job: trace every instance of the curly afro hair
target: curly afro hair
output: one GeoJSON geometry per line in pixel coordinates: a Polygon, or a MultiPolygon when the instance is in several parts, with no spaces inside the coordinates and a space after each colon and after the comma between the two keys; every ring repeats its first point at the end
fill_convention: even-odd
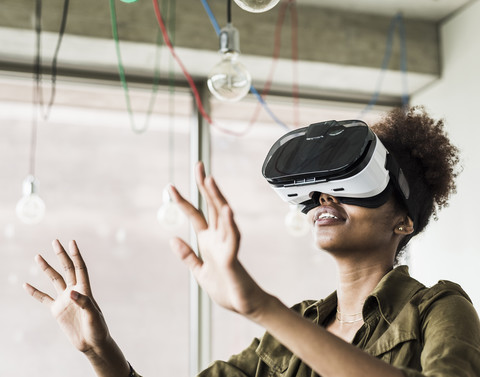
{"type": "Polygon", "coordinates": [[[451,194],[456,192],[456,185],[455,180],[460,171],[458,167],[459,159],[459,151],[457,147],[452,145],[444,129],[444,120],[435,120],[430,117],[423,106],[416,106],[407,109],[397,108],[390,111],[377,123],[372,128],[389,152],[394,156],[404,173],[410,186],[411,193],[417,212],[417,220],[414,226],[414,231],[410,236],[402,238],[397,251],[397,255],[402,251],[413,236],[423,231],[432,216],[437,221],[437,211],[442,208],[448,206],[448,200],[451,194]]]}

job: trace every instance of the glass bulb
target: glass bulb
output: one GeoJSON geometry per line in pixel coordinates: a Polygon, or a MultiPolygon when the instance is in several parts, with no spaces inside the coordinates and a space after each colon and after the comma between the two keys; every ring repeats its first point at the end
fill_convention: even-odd
{"type": "Polygon", "coordinates": [[[291,205],[290,209],[285,218],[285,223],[287,230],[289,234],[295,237],[300,237],[305,235],[309,232],[311,228],[311,224],[309,223],[308,218],[305,214],[301,213],[296,205],[291,205]]]}
{"type": "Polygon", "coordinates": [[[43,218],[45,214],[46,207],[44,201],[39,197],[37,193],[38,187],[38,181],[32,175],[28,175],[23,182],[23,196],[18,202],[16,208],[16,213],[20,220],[27,224],[35,224],[40,222],[43,218]]]}
{"type": "Polygon", "coordinates": [[[163,192],[163,202],[157,212],[157,219],[163,228],[167,230],[176,230],[185,223],[186,218],[184,214],[178,206],[178,205],[173,202],[170,197],[166,187],[163,192]]]}
{"type": "Polygon", "coordinates": [[[32,195],[22,197],[17,204],[16,208],[16,212],[21,221],[27,224],[34,224],[38,223],[43,219],[45,212],[45,205],[42,199],[36,194],[30,194],[32,195]]]}
{"type": "Polygon", "coordinates": [[[242,63],[238,61],[238,53],[234,51],[228,51],[223,53],[222,60],[212,69],[207,82],[208,87],[211,93],[217,98],[222,101],[234,102],[240,100],[249,92],[251,85],[251,75],[242,63]]]}
{"type": "Polygon", "coordinates": [[[271,9],[277,4],[278,4],[280,0],[235,0],[235,3],[241,8],[247,11],[254,13],[259,13],[267,11],[271,9]]]}

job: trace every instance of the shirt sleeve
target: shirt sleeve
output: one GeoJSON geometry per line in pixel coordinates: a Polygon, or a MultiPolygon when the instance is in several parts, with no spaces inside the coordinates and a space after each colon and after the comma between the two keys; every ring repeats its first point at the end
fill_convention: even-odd
{"type": "MultiPolygon", "coordinates": [[[[255,338],[249,347],[240,353],[231,357],[228,362],[220,361],[215,361],[197,376],[199,377],[255,377],[257,372],[257,366],[259,359],[255,351],[259,344],[259,340],[255,338]]],[[[131,369],[129,377],[141,377],[131,366],[131,369]]]]}
{"type": "Polygon", "coordinates": [[[468,298],[462,291],[448,290],[438,291],[427,298],[419,309],[422,316],[422,324],[423,348],[421,355],[422,372],[409,369],[402,369],[405,375],[409,377],[453,377],[480,377],[480,325],[478,315],[468,298]]]}
{"type": "Polygon", "coordinates": [[[257,370],[259,366],[259,358],[256,352],[255,352],[259,344],[259,340],[255,338],[249,347],[240,353],[231,357],[227,362],[221,361],[217,361],[213,363],[206,369],[199,374],[198,377],[255,377],[257,374],[257,370]]]}

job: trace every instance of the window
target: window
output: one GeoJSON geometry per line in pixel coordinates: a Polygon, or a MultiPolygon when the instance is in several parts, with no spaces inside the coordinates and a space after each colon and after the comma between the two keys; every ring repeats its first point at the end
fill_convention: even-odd
{"type": "MultiPolygon", "coordinates": [[[[70,345],[47,310],[23,292],[21,285],[25,280],[52,294],[52,286],[33,263],[33,256],[40,252],[57,266],[50,244],[57,237],[65,244],[71,239],[76,239],[88,264],[94,294],[104,313],[112,334],[131,363],[145,376],[188,376],[189,312],[189,273],[170,251],[168,241],[172,234],[162,229],[156,219],[156,212],[162,202],[162,190],[172,178],[183,193],[189,197],[189,130],[192,120],[190,94],[177,90],[174,97],[175,120],[169,118],[169,92],[159,91],[148,131],[139,136],[131,131],[122,90],[118,87],[96,84],[62,82],[58,84],[56,101],[48,121],[39,123],[36,153],[36,175],[40,182],[40,194],[47,206],[46,216],[39,225],[24,225],[15,217],[15,206],[21,195],[21,183],[28,173],[32,113],[30,80],[1,78],[0,109],[0,252],[2,256],[0,290],[4,303],[0,312],[0,331],[3,340],[0,344],[0,375],[51,377],[83,377],[91,374],[91,367],[70,345]]],[[[333,290],[335,273],[333,263],[325,253],[314,249],[309,236],[294,238],[286,232],[284,221],[289,206],[280,200],[261,175],[261,165],[270,145],[286,131],[261,111],[259,119],[245,136],[238,137],[219,131],[218,127],[239,131],[244,129],[257,104],[251,98],[235,104],[223,104],[212,100],[212,115],[217,125],[211,129],[212,151],[212,171],[234,210],[242,235],[240,259],[261,286],[290,305],[304,299],[321,299],[333,290]]],[[[248,346],[252,337],[261,335],[263,330],[234,314],[213,305],[212,324],[213,359],[224,359],[248,346]]],[[[304,125],[321,120],[357,118],[359,108],[331,103],[302,100],[300,104],[300,124],[304,125]]],[[[143,126],[150,94],[149,88],[130,89],[137,125],[143,126]]],[[[292,124],[292,105],[284,100],[273,97],[269,102],[273,112],[286,123],[292,124]]],[[[188,240],[189,228],[186,224],[178,233],[188,240]]]]}
{"type": "MultiPolygon", "coordinates": [[[[169,375],[188,375],[188,307],[189,273],[170,251],[168,243],[171,234],[162,229],[156,218],[156,212],[162,202],[162,191],[169,180],[168,92],[158,93],[157,105],[146,134],[137,136],[130,130],[122,92],[120,88],[79,84],[58,84],[57,99],[49,121],[39,123],[36,162],[36,174],[40,182],[40,195],[46,203],[46,216],[38,225],[24,225],[15,217],[15,206],[21,195],[21,184],[28,172],[31,121],[31,82],[2,80],[2,91],[0,139],[0,230],[0,252],[2,256],[0,290],[4,303],[0,312],[1,354],[0,375],[23,376],[57,376],[82,377],[92,375],[91,368],[83,357],[72,348],[47,310],[24,293],[21,285],[25,280],[52,294],[52,286],[35,265],[33,258],[39,251],[56,266],[56,260],[50,246],[52,239],[59,238],[65,245],[71,239],[76,239],[88,264],[94,294],[105,315],[112,334],[134,366],[147,376],[156,376],[167,370],[169,375]]],[[[191,101],[189,94],[177,92],[175,96],[175,150],[174,155],[175,183],[188,194],[189,130],[191,101]]],[[[143,125],[145,108],[140,107],[149,100],[149,90],[132,90],[132,99],[139,125],[143,125]]],[[[187,225],[180,233],[188,239],[187,225]]]]}

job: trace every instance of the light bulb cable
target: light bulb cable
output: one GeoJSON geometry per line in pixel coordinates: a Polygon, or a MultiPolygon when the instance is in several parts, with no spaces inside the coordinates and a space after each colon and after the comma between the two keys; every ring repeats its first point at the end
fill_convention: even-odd
{"type": "MultiPolygon", "coordinates": [[[[168,137],[169,171],[169,184],[175,184],[175,153],[174,155],[175,147],[175,79],[173,63],[174,64],[172,56],[170,54],[169,61],[169,89],[168,112],[169,118],[168,137]]],[[[168,8],[167,12],[169,16],[168,29],[172,45],[175,45],[176,29],[176,19],[175,15],[176,9],[176,4],[175,0],[163,0],[163,9],[168,8]]]]}
{"type": "Polygon", "coordinates": [[[207,1],[208,0],[201,0],[203,6],[205,11],[206,11],[208,17],[211,22],[212,26],[214,29],[218,37],[219,33],[220,35],[221,29],[209,5],[207,1]]]}
{"type": "Polygon", "coordinates": [[[169,37],[165,23],[162,16],[162,12],[159,7],[158,0],[153,0],[153,4],[156,18],[161,31],[164,38],[164,41],[170,52],[172,56],[179,66],[192,91],[196,104],[201,115],[211,126],[224,133],[235,136],[241,136],[245,135],[245,131],[243,132],[236,132],[220,126],[212,119],[205,109],[202,102],[201,97],[193,79],[184,65],[182,61],[177,54],[169,37]]]}
{"type": "Polygon", "coordinates": [[[227,24],[231,24],[232,22],[232,0],[227,0],[227,24]]]}
{"type": "Polygon", "coordinates": [[[143,126],[139,127],[137,126],[131,102],[131,98],[129,88],[126,77],[125,70],[121,53],[119,33],[118,32],[118,19],[115,4],[115,0],[109,0],[111,21],[112,31],[117,59],[117,67],[121,83],[124,93],[127,110],[129,116],[131,128],[134,133],[139,134],[143,133],[148,129],[155,102],[160,80],[160,71],[159,67],[160,61],[160,52],[161,42],[160,33],[158,33],[156,40],[156,47],[154,63],[154,75],[149,103],[143,126]]]}
{"type": "MultiPolygon", "coordinates": [[[[269,107],[267,103],[257,90],[253,84],[251,84],[250,91],[271,118],[273,120],[280,126],[288,131],[290,128],[284,122],[279,119],[269,107]]],[[[202,4],[207,15],[218,37],[220,35],[221,29],[207,1],[208,0],[201,0],[202,4]]],[[[242,136],[248,133],[252,125],[253,124],[249,124],[249,126],[243,131],[242,136]]]]}
{"type": "Polygon", "coordinates": [[[374,92],[369,102],[359,115],[359,117],[363,116],[366,113],[371,110],[378,100],[386,73],[390,62],[393,48],[393,39],[398,26],[400,41],[400,64],[402,75],[402,104],[405,109],[409,105],[409,100],[407,74],[407,59],[406,36],[405,24],[402,13],[398,12],[391,20],[388,31],[385,51],[381,67],[381,72],[378,78],[374,92]]]}
{"type": "MultiPolygon", "coordinates": [[[[299,100],[298,71],[298,20],[295,0],[288,0],[283,2],[280,7],[277,19],[275,33],[274,49],[271,68],[267,79],[264,85],[261,96],[265,99],[270,91],[280,54],[282,30],[285,22],[285,18],[287,10],[290,10],[291,24],[291,48],[292,70],[292,92],[294,115],[294,124],[295,128],[299,127],[299,110],[298,112],[299,100]]],[[[250,120],[250,127],[257,121],[261,108],[258,104],[250,120]]]]}
{"type": "Polygon", "coordinates": [[[35,5],[35,49],[33,69],[34,86],[33,91],[33,105],[31,129],[29,173],[33,176],[35,175],[36,161],[36,154],[38,127],[38,115],[42,112],[43,119],[47,120],[54,102],[56,93],[56,84],[58,56],[66,27],[69,5],[69,0],[65,0],[62,15],[58,38],[52,61],[51,72],[51,86],[50,97],[46,108],[44,107],[42,81],[41,37],[42,33],[42,0],[36,0],[35,5]]]}
{"type": "Polygon", "coordinates": [[[43,119],[46,120],[49,118],[50,112],[53,105],[56,93],[56,85],[58,58],[60,48],[66,28],[69,5],[69,0],[65,0],[63,9],[61,22],[57,42],[52,60],[51,71],[51,88],[49,101],[44,109],[43,90],[41,83],[42,75],[41,46],[42,22],[42,0],[36,0],[35,7],[35,22],[36,44],[36,49],[34,61],[34,74],[35,88],[34,99],[35,103],[41,106],[43,119]]]}

